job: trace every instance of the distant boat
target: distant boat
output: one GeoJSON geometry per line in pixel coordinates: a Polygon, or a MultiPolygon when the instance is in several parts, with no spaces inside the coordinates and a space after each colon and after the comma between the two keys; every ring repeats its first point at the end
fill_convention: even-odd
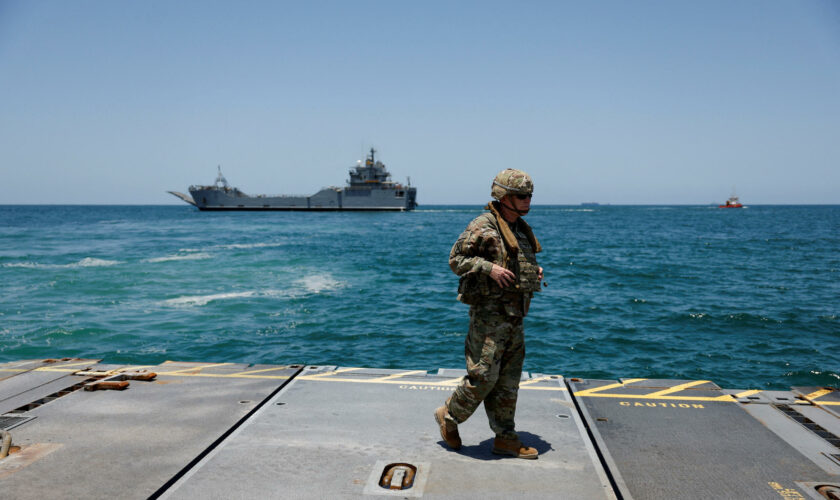
{"type": "Polygon", "coordinates": [[[586,207],[595,207],[600,206],[600,203],[596,202],[583,202],[582,201],[581,206],[586,207]]]}
{"type": "Polygon", "coordinates": [[[737,196],[733,194],[724,204],[717,206],[720,208],[743,208],[743,206],[740,202],[737,196]]]}
{"type": "Polygon", "coordinates": [[[310,196],[278,195],[274,196],[266,195],[251,196],[228,184],[219,167],[218,175],[214,185],[204,186],[190,186],[188,195],[175,191],[168,192],[201,210],[216,211],[252,211],[275,210],[300,211],[345,211],[349,210],[384,211],[411,211],[417,206],[416,199],[417,188],[410,185],[410,181],[405,185],[391,181],[391,175],[382,162],[375,160],[375,150],[371,148],[370,153],[363,165],[361,161],[349,171],[350,179],[345,187],[327,187],[310,196]]]}

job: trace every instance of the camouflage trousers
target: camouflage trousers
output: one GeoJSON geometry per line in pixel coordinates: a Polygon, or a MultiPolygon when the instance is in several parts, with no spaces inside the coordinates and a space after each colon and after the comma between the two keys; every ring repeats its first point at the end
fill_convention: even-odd
{"type": "Polygon", "coordinates": [[[483,402],[490,426],[498,437],[516,439],[514,416],[525,353],[523,323],[523,317],[508,316],[497,308],[475,305],[470,307],[470,319],[469,332],[465,342],[465,351],[467,374],[446,403],[449,414],[456,423],[461,423],[473,414],[479,405],[483,402]]]}

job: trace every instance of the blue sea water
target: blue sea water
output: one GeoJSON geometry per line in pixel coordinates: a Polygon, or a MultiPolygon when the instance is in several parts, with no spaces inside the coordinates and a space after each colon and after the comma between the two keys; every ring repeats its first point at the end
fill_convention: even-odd
{"type": "MultiPolygon", "coordinates": [[[[463,338],[467,330],[467,307],[455,301],[457,279],[447,266],[449,248],[468,222],[482,211],[480,207],[434,206],[407,213],[205,213],[188,206],[0,206],[0,362],[21,359],[65,357],[101,358],[110,363],[155,364],[166,360],[333,365],[415,369],[462,368],[463,338]]],[[[538,256],[549,285],[535,299],[526,322],[526,371],[590,378],[638,377],[712,380],[729,388],[787,388],[794,385],[840,386],[840,206],[753,206],[735,211],[702,206],[535,206],[528,217],[545,250],[538,256]]]]}

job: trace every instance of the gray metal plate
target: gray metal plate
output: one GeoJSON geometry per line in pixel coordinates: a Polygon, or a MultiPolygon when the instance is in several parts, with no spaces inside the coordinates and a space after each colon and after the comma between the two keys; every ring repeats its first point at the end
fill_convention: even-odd
{"type": "Polygon", "coordinates": [[[155,381],[131,381],[128,389],[121,391],[77,391],[28,412],[38,418],[14,430],[14,443],[23,447],[21,455],[46,443],[51,445],[49,453],[21,468],[6,472],[2,480],[3,495],[15,499],[43,498],[46,492],[57,498],[147,498],[178,473],[286,382],[297,372],[297,368],[227,364],[166,363],[152,369],[159,374],[155,381]]]}
{"type": "Polygon", "coordinates": [[[499,457],[490,453],[493,434],[481,409],[459,428],[464,445],[457,453],[443,446],[433,415],[434,409],[445,401],[460,377],[428,375],[424,372],[342,368],[308,368],[214,452],[163,496],[174,498],[280,497],[293,498],[358,498],[367,491],[369,496],[421,496],[425,498],[588,498],[614,498],[605,475],[560,377],[543,376],[523,381],[519,394],[516,425],[524,442],[538,449],[541,456],[533,461],[499,457]],[[409,490],[397,493],[370,486],[370,479],[379,475],[378,465],[398,462],[425,464],[426,478],[421,492],[409,490]]]}
{"type": "MultiPolygon", "coordinates": [[[[570,384],[620,490],[625,498],[645,499],[676,498],[773,498],[776,484],[796,491],[796,481],[819,481],[837,478],[818,467],[757,420],[746,413],[738,403],[721,391],[664,392],[658,388],[651,388],[645,393],[616,381],[581,380],[570,384]]],[[[747,405],[757,408],[763,407],[775,411],[767,405],[747,405]]]]}
{"type": "MultiPolygon", "coordinates": [[[[775,406],[761,405],[747,405],[742,408],[772,431],[780,438],[796,450],[803,456],[830,474],[840,476],[840,464],[828,458],[830,454],[840,452],[838,449],[775,406]]],[[[794,409],[792,413],[797,416],[801,415],[794,409]]]]}
{"type": "Polygon", "coordinates": [[[2,415],[0,415],[0,429],[7,430],[7,431],[12,429],[34,418],[33,416],[28,416],[2,415]]]}
{"type": "Polygon", "coordinates": [[[797,405],[794,409],[801,414],[834,435],[840,437],[840,417],[826,410],[825,407],[797,405]]]}
{"type": "Polygon", "coordinates": [[[823,387],[792,387],[793,391],[806,399],[832,413],[836,416],[840,418],[840,389],[823,387]]]}
{"type": "Polygon", "coordinates": [[[41,381],[43,374],[34,374],[30,372],[24,374],[18,375],[15,380],[22,379],[28,383],[23,386],[33,385],[30,389],[22,391],[15,395],[7,398],[0,402],[0,414],[11,412],[26,407],[31,404],[46,404],[44,399],[70,389],[86,380],[86,377],[73,375],[64,375],[52,380],[44,382],[41,381]]]}
{"type": "Polygon", "coordinates": [[[0,372],[4,378],[0,379],[0,414],[8,412],[77,383],[80,379],[72,375],[75,371],[83,370],[96,364],[97,360],[75,360],[59,361],[52,363],[46,363],[42,360],[19,363],[7,363],[3,365],[5,371],[0,372]]]}

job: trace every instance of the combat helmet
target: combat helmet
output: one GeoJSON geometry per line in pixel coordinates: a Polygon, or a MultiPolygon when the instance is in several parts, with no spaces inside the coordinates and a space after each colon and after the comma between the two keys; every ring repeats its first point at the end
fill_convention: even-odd
{"type": "Polygon", "coordinates": [[[533,182],[530,176],[522,170],[508,168],[499,173],[495,178],[492,184],[491,196],[495,199],[500,200],[506,195],[511,194],[533,194],[533,182]]]}

